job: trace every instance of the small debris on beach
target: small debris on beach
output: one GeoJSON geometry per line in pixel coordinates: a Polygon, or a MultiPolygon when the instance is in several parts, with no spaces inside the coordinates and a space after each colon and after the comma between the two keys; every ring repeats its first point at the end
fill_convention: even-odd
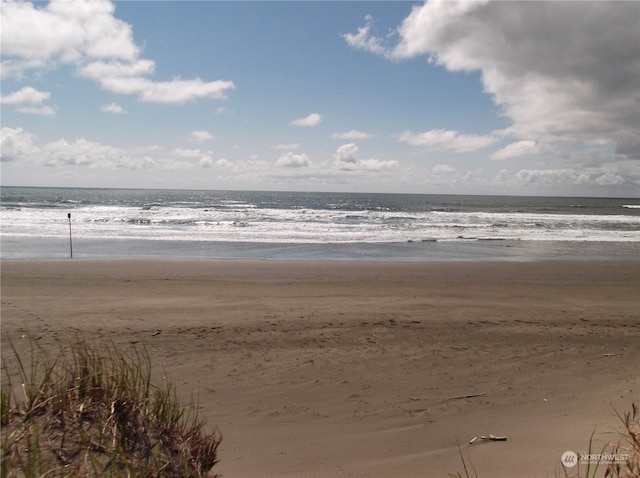
{"type": "Polygon", "coordinates": [[[500,441],[507,441],[507,438],[504,436],[495,436],[491,434],[487,436],[477,436],[473,438],[469,441],[469,444],[473,444],[475,441],[479,440],[500,441]]]}
{"type": "Polygon", "coordinates": [[[486,392],[481,392],[483,393],[476,393],[472,394],[462,395],[451,397],[450,396],[449,400],[460,399],[472,398],[484,396],[486,395],[486,392]]]}

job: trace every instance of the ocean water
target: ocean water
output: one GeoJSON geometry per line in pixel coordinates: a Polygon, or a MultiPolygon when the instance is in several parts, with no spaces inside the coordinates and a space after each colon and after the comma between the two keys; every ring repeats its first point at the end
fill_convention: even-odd
{"type": "Polygon", "coordinates": [[[56,258],[69,257],[73,246],[74,257],[185,257],[274,259],[405,261],[475,260],[600,259],[637,260],[640,244],[640,199],[391,194],[224,191],[34,188],[2,187],[0,203],[0,257],[4,259],[56,258]]]}

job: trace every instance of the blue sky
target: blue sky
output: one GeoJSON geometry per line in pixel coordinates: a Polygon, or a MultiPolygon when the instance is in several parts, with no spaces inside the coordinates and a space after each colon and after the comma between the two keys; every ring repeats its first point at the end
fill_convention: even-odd
{"type": "Polygon", "coordinates": [[[447,0],[424,2],[241,2],[2,2],[2,185],[451,193],[612,196],[638,196],[640,188],[639,37],[640,4],[633,2],[496,2],[447,0]]]}

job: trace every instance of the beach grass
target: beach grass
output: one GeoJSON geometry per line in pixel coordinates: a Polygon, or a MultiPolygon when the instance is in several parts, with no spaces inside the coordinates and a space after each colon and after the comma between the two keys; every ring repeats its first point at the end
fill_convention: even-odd
{"type": "Polygon", "coordinates": [[[562,466],[562,478],[640,478],[640,410],[636,403],[631,403],[631,409],[622,413],[614,409],[619,422],[617,426],[613,426],[611,431],[606,434],[613,437],[613,441],[608,441],[599,452],[594,449],[594,439],[596,432],[594,431],[589,440],[587,452],[578,454],[581,458],[576,468],[562,466]],[[579,466],[584,465],[584,472],[579,466]]]}
{"type": "Polygon", "coordinates": [[[2,356],[3,380],[0,396],[1,443],[0,470],[3,477],[67,476],[110,477],[118,476],[173,477],[184,476],[207,477],[218,460],[217,453],[222,437],[219,431],[207,432],[194,404],[184,406],[179,403],[174,386],[169,383],[158,385],[152,382],[151,363],[146,350],[133,349],[125,353],[112,343],[91,344],[82,337],[74,337],[62,351],[51,357],[29,337],[27,357],[12,343],[9,357],[2,356]]]}
{"type": "Polygon", "coordinates": [[[612,431],[619,438],[615,444],[610,445],[609,453],[620,456],[624,455],[627,459],[614,463],[608,464],[605,473],[605,477],[619,478],[640,477],[640,409],[636,403],[633,403],[630,410],[620,413],[616,411],[616,414],[620,422],[620,429],[612,431]]]}

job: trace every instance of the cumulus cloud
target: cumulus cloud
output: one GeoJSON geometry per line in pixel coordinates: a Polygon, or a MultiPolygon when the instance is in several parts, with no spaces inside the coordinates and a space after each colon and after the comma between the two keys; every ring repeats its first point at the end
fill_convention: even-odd
{"type": "Polygon", "coordinates": [[[66,62],[73,62],[85,56],[100,58],[114,57],[133,61],[139,53],[139,48],[134,44],[131,26],[113,17],[115,6],[110,2],[91,2],[87,1],[69,2],[59,0],[52,1],[42,8],[37,8],[30,2],[11,2],[3,5],[2,16],[3,31],[2,36],[3,43],[2,48],[3,54],[30,59],[41,59],[46,60],[57,57],[66,62]]]}
{"type": "Polygon", "coordinates": [[[213,159],[209,156],[205,156],[200,159],[199,163],[198,163],[200,167],[205,168],[209,168],[213,167],[214,163],[213,159]]]}
{"type": "Polygon", "coordinates": [[[206,142],[214,139],[214,135],[210,132],[205,130],[193,130],[189,135],[188,139],[192,142],[206,142]]]}
{"type": "Polygon", "coordinates": [[[203,154],[201,150],[199,149],[176,148],[173,153],[177,156],[185,158],[194,158],[201,157],[203,154]]]}
{"type": "Polygon", "coordinates": [[[353,142],[339,146],[334,154],[334,160],[333,165],[338,168],[344,170],[361,170],[378,171],[392,168],[398,165],[398,162],[394,160],[364,159],[360,159],[357,157],[359,153],[359,149],[353,142]]]}
{"type": "Polygon", "coordinates": [[[30,114],[34,114],[44,116],[51,116],[55,115],[55,110],[51,107],[47,105],[32,105],[34,106],[27,105],[17,107],[17,111],[23,113],[30,114]]]}
{"type": "Polygon", "coordinates": [[[432,170],[435,173],[440,174],[444,174],[453,173],[457,170],[456,169],[449,165],[443,164],[439,164],[435,166],[434,166],[432,170]]]}
{"type": "Polygon", "coordinates": [[[352,130],[340,133],[336,133],[332,134],[331,139],[340,139],[344,140],[353,139],[368,139],[373,136],[368,133],[357,130],[352,130]]]}
{"type": "MultiPolygon", "coordinates": [[[[40,70],[46,68],[47,66],[46,62],[37,59],[25,60],[8,59],[0,61],[0,78],[4,79],[7,78],[12,78],[18,80],[24,80],[27,73],[31,70],[40,70]]],[[[0,36],[2,36],[2,31],[0,31],[0,36]]],[[[1,17],[1,10],[0,15],[1,17]]]]}
{"type": "Polygon", "coordinates": [[[105,89],[115,93],[131,95],[137,95],[140,101],[159,103],[182,103],[201,98],[226,99],[226,90],[235,88],[233,82],[221,80],[206,82],[198,78],[187,80],[178,78],[163,82],[154,82],[141,75],[153,73],[154,63],[148,60],[139,60],[131,63],[124,63],[120,61],[93,61],[80,68],[79,73],[98,82],[105,89]]]}
{"type": "Polygon", "coordinates": [[[163,165],[164,169],[188,169],[197,166],[205,169],[212,168],[215,164],[213,157],[213,151],[204,151],[198,148],[185,148],[179,147],[173,149],[169,157],[168,163],[163,165]]]}
{"type": "Polygon", "coordinates": [[[311,162],[307,155],[303,153],[301,154],[295,154],[291,152],[287,152],[287,153],[280,156],[276,162],[277,166],[284,167],[293,168],[306,167],[310,166],[311,162]]]}
{"type": "Polygon", "coordinates": [[[501,108],[502,113],[512,121],[508,133],[522,140],[548,142],[558,141],[586,144],[615,144],[618,156],[636,159],[640,158],[640,84],[640,56],[638,52],[638,19],[640,15],[640,2],[497,2],[462,0],[434,0],[415,7],[398,28],[393,39],[373,37],[371,19],[354,34],[345,35],[345,40],[352,46],[397,60],[424,55],[432,62],[453,71],[481,71],[484,88],[501,108]]]}
{"type": "Polygon", "coordinates": [[[15,105],[17,110],[18,111],[23,113],[45,115],[54,115],[55,111],[50,106],[43,104],[45,100],[49,99],[51,95],[50,92],[46,92],[40,91],[32,87],[26,86],[19,90],[4,96],[0,97],[0,104],[15,105]]]}
{"type": "Polygon", "coordinates": [[[116,93],[135,95],[142,101],[161,103],[182,103],[202,98],[223,99],[227,90],[235,88],[232,81],[204,81],[199,78],[191,79],[174,78],[170,81],[158,82],[146,78],[154,72],[155,64],[152,60],[140,58],[140,49],[134,42],[131,25],[114,17],[115,7],[111,1],[77,1],[53,0],[39,8],[28,2],[4,2],[0,11],[0,21],[3,25],[2,36],[3,76],[21,77],[29,70],[50,67],[58,63],[75,65],[79,74],[98,82],[103,89],[116,93]]]}
{"type": "Polygon", "coordinates": [[[290,124],[294,126],[309,127],[315,126],[319,124],[322,120],[322,116],[317,113],[312,113],[305,117],[293,120],[290,124]]]}
{"type": "Polygon", "coordinates": [[[13,105],[18,104],[41,104],[45,100],[50,98],[51,94],[48,92],[43,92],[31,87],[24,87],[17,91],[1,97],[0,99],[0,103],[13,105]]]}
{"type": "Polygon", "coordinates": [[[343,37],[348,44],[353,47],[366,50],[384,56],[390,56],[388,48],[385,45],[384,39],[377,37],[372,34],[373,22],[373,18],[370,14],[365,17],[365,25],[359,28],[356,33],[348,33],[343,35],[343,37]]]}
{"type": "Polygon", "coordinates": [[[512,143],[496,151],[489,155],[490,160],[505,160],[520,157],[538,154],[545,151],[544,146],[535,141],[529,140],[524,140],[512,143]]]}
{"type": "Polygon", "coordinates": [[[114,102],[109,104],[104,105],[101,107],[101,111],[114,114],[126,114],[127,112],[123,107],[118,104],[114,102]]]}
{"type": "MultiPolygon", "coordinates": [[[[600,149],[590,149],[571,153],[569,157],[571,164],[581,168],[589,168],[600,167],[611,163],[614,159],[612,156],[611,152],[607,152],[600,149]]],[[[638,172],[640,175],[640,170],[638,172]]]]}
{"type": "Polygon", "coordinates": [[[20,128],[13,128],[3,127],[0,131],[0,148],[2,161],[18,161],[22,163],[39,163],[46,167],[84,166],[89,167],[106,167],[112,169],[147,169],[155,165],[155,160],[147,156],[140,156],[134,155],[121,148],[88,140],[82,137],[78,139],[70,141],[63,138],[44,144],[40,144],[34,135],[20,128]]]}
{"type": "Polygon", "coordinates": [[[279,150],[294,150],[299,148],[301,146],[297,143],[287,143],[285,144],[276,144],[271,146],[272,149],[279,150]]]}
{"type": "Polygon", "coordinates": [[[66,165],[81,166],[94,165],[108,158],[120,160],[121,158],[120,151],[116,148],[87,140],[84,138],[80,138],[74,141],[69,141],[62,139],[48,143],[42,147],[42,159],[45,166],[54,167],[66,165]]]}
{"type": "Polygon", "coordinates": [[[397,166],[398,162],[394,160],[382,160],[370,158],[370,159],[359,160],[356,164],[357,168],[360,169],[372,171],[379,171],[384,170],[391,169],[397,166]]]}
{"type": "Polygon", "coordinates": [[[352,163],[352,164],[357,162],[357,156],[359,149],[355,144],[349,143],[341,146],[337,149],[334,155],[336,162],[341,163],[352,163]]]}
{"type": "Polygon", "coordinates": [[[133,79],[143,77],[143,76],[153,74],[155,70],[155,63],[150,60],[140,59],[128,62],[124,62],[120,60],[112,59],[105,61],[103,60],[87,62],[79,67],[79,73],[88,78],[108,83],[116,81],[118,79],[133,79]]]}
{"type": "Polygon", "coordinates": [[[608,169],[600,168],[596,169],[589,169],[581,171],[572,169],[524,170],[519,170],[515,177],[526,186],[537,185],[542,185],[546,186],[567,184],[578,185],[619,186],[624,185],[627,181],[624,176],[618,173],[615,169],[607,168],[608,169]]]}
{"type": "Polygon", "coordinates": [[[18,160],[28,155],[39,153],[39,149],[35,143],[36,139],[34,135],[20,128],[2,127],[0,131],[0,161],[5,162],[18,160]]]}
{"type": "Polygon", "coordinates": [[[496,137],[492,135],[479,135],[461,134],[456,131],[440,129],[435,129],[420,133],[415,133],[408,131],[402,133],[397,136],[399,141],[415,146],[419,146],[431,151],[473,152],[489,146],[497,141],[496,137]]]}
{"type": "Polygon", "coordinates": [[[218,159],[215,163],[216,166],[223,168],[232,168],[234,164],[225,158],[220,158],[222,159],[218,159]]]}

